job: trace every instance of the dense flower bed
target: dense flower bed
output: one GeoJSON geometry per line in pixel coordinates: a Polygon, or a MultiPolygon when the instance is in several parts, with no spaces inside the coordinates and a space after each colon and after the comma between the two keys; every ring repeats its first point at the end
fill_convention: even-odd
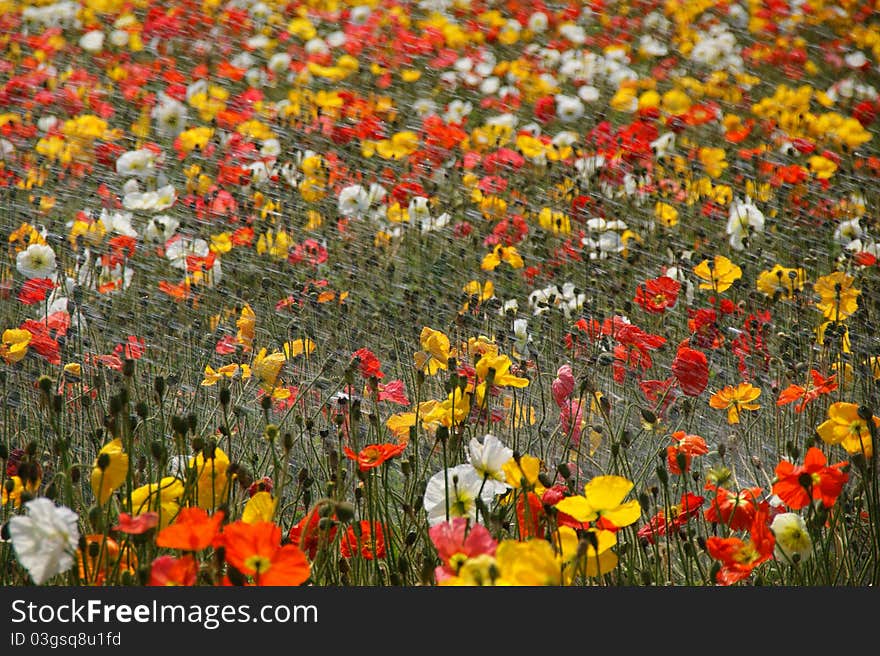
{"type": "Polygon", "coordinates": [[[0,225],[6,252],[0,271],[0,457],[3,461],[0,558],[2,585],[791,585],[860,586],[880,583],[880,470],[874,450],[878,427],[878,221],[877,80],[880,40],[870,2],[655,0],[558,3],[474,0],[183,1],[164,5],[138,0],[1,1],[0,6],[0,225]]]}

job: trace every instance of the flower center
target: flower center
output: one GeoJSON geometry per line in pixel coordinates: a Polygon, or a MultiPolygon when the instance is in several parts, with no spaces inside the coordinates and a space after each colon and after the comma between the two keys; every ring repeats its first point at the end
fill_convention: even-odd
{"type": "Polygon", "coordinates": [[[247,568],[252,570],[258,574],[263,574],[271,568],[271,560],[265,556],[256,554],[245,559],[244,563],[247,568]]]}

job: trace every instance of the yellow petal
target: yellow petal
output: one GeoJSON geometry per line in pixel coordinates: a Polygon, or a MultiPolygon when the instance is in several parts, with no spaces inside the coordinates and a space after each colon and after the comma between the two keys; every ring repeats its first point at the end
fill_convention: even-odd
{"type": "Polygon", "coordinates": [[[250,498],[245,506],[242,516],[242,521],[249,524],[260,522],[271,522],[273,518],[277,502],[268,491],[260,491],[250,498]]]}

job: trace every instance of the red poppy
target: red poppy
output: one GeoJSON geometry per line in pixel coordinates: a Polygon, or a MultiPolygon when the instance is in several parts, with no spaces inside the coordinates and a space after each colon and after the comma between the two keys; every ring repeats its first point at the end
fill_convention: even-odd
{"type": "Polygon", "coordinates": [[[20,325],[20,329],[26,330],[31,333],[31,340],[28,347],[52,364],[61,365],[60,348],[56,338],[64,334],[57,331],[55,336],[53,336],[50,326],[46,323],[34,320],[26,320],[20,325]]]}
{"type": "Polygon", "coordinates": [[[358,360],[359,370],[362,376],[367,379],[373,378],[380,379],[384,377],[384,373],[381,370],[381,364],[379,360],[372,351],[366,348],[361,348],[353,353],[352,357],[358,360]]]}
{"type": "Polygon", "coordinates": [[[156,541],[157,546],[188,551],[199,551],[211,545],[224,518],[224,511],[217,511],[211,517],[203,508],[191,507],[180,510],[173,523],[161,530],[157,536],[156,541]]]}
{"type": "Polygon", "coordinates": [[[405,449],[407,445],[406,443],[397,444],[385,443],[383,444],[374,444],[368,445],[356,453],[348,447],[344,447],[344,453],[349,459],[357,461],[361,471],[366,471],[372,469],[401,454],[405,449]]]}
{"type": "Polygon", "coordinates": [[[802,386],[793,384],[781,391],[776,403],[778,407],[798,400],[799,402],[795,407],[795,412],[800,413],[806,408],[807,404],[814,400],[820,396],[831,392],[837,389],[836,374],[826,378],[814,369],[811,369],[810,374],[812,379],[811,383],[806,386],[802,386]]]}
{"type": "Polygon", "coordinates": [[[293,586],[303,584],[310,576],[310,566],[306,556],[300,548],[292,544],[281,545],[281,528],[271,522],[246,523],[240,520],[227,525],[214,541],[216,547],[223,547],[226,562],[243,574],[252,577],[257,585],[270,586],[293,586]]]}
{"type": "Polygon", "coordinates": [[[362,520],[355,525],[349,526],[341,541],[340,546],[341,555],[345,558],[350,558],[356,553],[367,560],[386,558],[386,550],[382,525],[378,522],[371,523],[366,520],[362,520]]]}
{"type": "Polygon", "coordinates": [[[146,532],[158,525],[159,519],[158,513],[150,511],[134,516],[124,512],[119,513],[118,522],[112,529],[130,535],[138,535],[146,532]]]}
{"type": "Polygon", "coordinates": [[[713,559],[721,561],[721,566],[716,575],[716,582],[722,585],[730,585],[748,577],[756,566],[770,559],[773,555],[775,544],[775,538],[768,524],[768,510],[765,508],[758,511],[750,525],[750,537],[747,542],[737,537],[723,538],[715,536],[709,537],[706,542],[706,548],[709,554],[713,559]]]}
{"type": "Polygon", "coordinates": [[[22,286],[17,297],[20,302],[25,305],[31,305],[44,301],[48,292],[55,288],[55,283],[52,279],[46,278],[32,278],[25,281],[22,286]]]}
{"type": "Polygon", "coordinates": [[[709,374],[707,357],[704,353],[688,346],[686,339],[679,347],[671,368],[674,375],[683,393],[688,396],[699,396],[707,387],[709,374]]]}
{"type": "Polygon", "coordinates": [[[715,490],[715,496],[704,513],[705,518],[708,522],[725,524],[732,530],[747,530],[752,523],[759,509],[768,506],[767,501],[759,501],[762,491],[760,487],[746,488],[737,493],[712,484],[706,484],[706,490],[715,490]]]}
{"type": "Polygon", "coordinates": [[[197,582],[198,564],[190,553],[178,558],[168,555],[159,556],[152,562],[148,586],[193,586],[197,582]]]}
{"type": "Polygon", "coordinates": [[[638,532],[639,537],[646,540],[650,543],[654,543],[656,537],[664,535],[668,532],[673,533],[677,531],[691,518],[697,515],[706,498],[688,492],[683,495],[679,504],[673,506],[667,510],[659,510],[638,532]]]}
{"type": "Polygon", "coordinates": [[[698,435],[686,434],[685,431],[677,431],[671,435],[674,444],[667,447],[667,464],[669,472],[676,475],[689,471],[692,458],[696,456],[708,454],[708,447],[704,439],[698,435]],[[683,468],[679,466],[679,453],[684,459],[684,463],[683,468]]]}
{"type": "Polygon", "coordinates": [[[828,467],[825,454],[818,447],[812,447],[807,451],[803,466],[797,466],[787,461],[781,461],[775,469],[776,479],[771,489],[791,510],[798,510],[810,504],[812,500],[821,500],[826,509],[833,506],[848,478],[848,474],[841,469],[848,464],[842,461],[828,467]]]}
{"type": "Polygon", "coordinates": [[[646,281],[637,287],[634,301],[651,314],[661,314],[675,305],[681,286],[679,282],[668,276],[660,276],[646,281]]]}
{"type": "MultiPolygon", "coordinates": [[[[410,401],[407,397],[403,381],[399,380],[394,380],[384,384],[379,383],[377,387],[378,391],[378,401],[388,401],[400,405],[409,406],[410,401]]],[[[369,393],[368,389],[365,394],[369,393]]]]}

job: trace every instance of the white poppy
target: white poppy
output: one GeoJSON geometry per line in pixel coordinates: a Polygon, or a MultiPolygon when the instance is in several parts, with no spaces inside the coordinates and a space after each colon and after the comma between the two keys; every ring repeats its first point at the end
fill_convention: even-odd
{"type": "Polygon", "coordinates": [[[8,524],[11,541],[18,561],[29,573],[35,584],[40,585],[53,577],[70,569],[75,563],[74,555],[79,542],[78,515],[66,506],[56,506],[49,498],[39,497],[25,503],[27,515],[13,516],[8,524]]]}
{"type": "Polygon", "coordinates": [[[808,559],[812,552],[812,541],[803,518],[799,514],[792,512],[787,512],[776,515],[771,523],[770,528],[776,539],[775,550],[777,559],[790,562],[796,559],[802,562],[808,559]]]}
{"type": "Polygon", "coordinates": [[[483,479],[471,464],[461,464],[446,470],[442,470],[433,475],[427,484],[423,501],[429,525],[432,526],[456,517],[464,517],[476,520],[476,501],[478,497],[488,506],[495,496],[494,491],[483,485],[483,479]]]}
{"type": "Polygon", "coordinates": [[[475,437],[470,440],[468,448],[468,457],[470,465],[474,468],[480,478],[485,480],[484,490],[489,487],[494,495],[506,493],[510,487],[507,483],[503,467],[513,456],[513,450],[508,447],[495,436],[490,433],[484,436],[482,442],[475,437]]]}
{"type": "Polygon", "coordinates": [[[16,268],[23,275],[28,278],[51,278],[55,276],[56,262],[56,256],[53,249],[49,246],[44,244],[34,243],[29,245],[27,249],[18,253],[16,257],[16,268]]]}

